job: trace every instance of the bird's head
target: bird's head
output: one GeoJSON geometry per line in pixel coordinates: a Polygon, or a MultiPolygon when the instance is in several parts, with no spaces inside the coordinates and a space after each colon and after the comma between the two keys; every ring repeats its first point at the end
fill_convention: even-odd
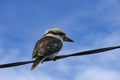
{"type": "Polygon", "coordinates": [[[51,28],[49,29],[45,32],[44,36],[51,36],[59,39],[63,41],[70,42],[75,42],[73,40],[67,37],[65,32],[62,30],[58,28],[51,28]]]}

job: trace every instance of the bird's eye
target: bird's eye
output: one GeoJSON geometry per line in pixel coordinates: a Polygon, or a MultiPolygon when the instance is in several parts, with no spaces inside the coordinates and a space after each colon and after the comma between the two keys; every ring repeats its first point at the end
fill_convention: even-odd
{"type": "Polygon", "coordinates": [[[58,33],[60,34],[58,35],[65,36],[65,34],[63,33],[58,33]]]}
{"type": "Polygon", "coordinates": [[[65,34],[63,33],[56,33],[58,34],[56,35],[65,36],[65,34]]]}

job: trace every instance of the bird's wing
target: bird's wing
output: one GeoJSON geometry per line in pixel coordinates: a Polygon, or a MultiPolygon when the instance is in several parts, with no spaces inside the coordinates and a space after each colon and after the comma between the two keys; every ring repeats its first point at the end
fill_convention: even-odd
{"type": "Polygon", "coordinates": [[[52,54],[58,52],[62,47],[62,43],[60,39],[59,41],[59,39],[48,36],[44,37],[42,39],[38,40],[35,46],[32,56],[34,58],[38,55],[43,56],[52,54]]]}
{"type": "Polygon", "coordinates": [[[34,58],[38,55],[39,49],[40,46],[43,45],[42,41],[40,40],[39,39],[35,45],[32,55],[32,58],[34,58]]]}

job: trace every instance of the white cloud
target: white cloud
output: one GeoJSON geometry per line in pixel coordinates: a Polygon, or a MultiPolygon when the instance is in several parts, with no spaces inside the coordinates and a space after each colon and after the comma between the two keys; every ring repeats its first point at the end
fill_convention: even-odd
{"type": "MultiPolygon", "coordinates": [[[[21,61],[19,60],[23,57],[20,58],[20,51],[17,49],[11,49],[7,50],[5,49],[1,49],[0,52],[0,64],[4,64],[14,62],[21,61]]],[[[7,69],[6,71],[8,72],[7,69]]],[[[0,75],[1,77],[1,73],[0,75]]],[[[3,68],[3,70],[4,70],[4,69],[3,68]]]]}
{"type": "Polygon", "coordinates": [[[45,80],[53,80],[53,78],[49,75],[46,73],[41,71],[39,72],[34,72],[27,70],[23,68],[21,69],[16,70],[14,69],[5,69],[0,71],[0,77],[1,75],[0,79],[5,80],[17,80],[15,79],[20,80],[27,80],[25,79],[34,80],[40,80],[38,79],[42,80],[40,79],[45,80]]]}
{"type": "Polygon", "coordinates": [[[79,69],[79,71],[77,75],[76,75],[74,80],[120,80],[120,75],[119,77],[120,73],[119,72],[105,69],[103,69],[99,67],[91,67],[90,66],[86,67],[81,73],[79,69]]]}
{"type": "Polygon", "coordinates": [[[55,65],[56,64],[57,71],[62,72],[60,73],[68,74],[70,69],[70,67],[66,61],[61,60],[60,62],[59,60],[58,64],[56,61],[55,65]]]}

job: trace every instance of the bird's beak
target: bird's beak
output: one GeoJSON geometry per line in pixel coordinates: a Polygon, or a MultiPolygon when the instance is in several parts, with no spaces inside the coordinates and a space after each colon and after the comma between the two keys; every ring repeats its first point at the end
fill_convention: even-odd
{"type": "Polygon", "coordinates": [[[63,40],[67,42],[74,42],[74,41],[66,36],[65,36],[63,40]]]}

